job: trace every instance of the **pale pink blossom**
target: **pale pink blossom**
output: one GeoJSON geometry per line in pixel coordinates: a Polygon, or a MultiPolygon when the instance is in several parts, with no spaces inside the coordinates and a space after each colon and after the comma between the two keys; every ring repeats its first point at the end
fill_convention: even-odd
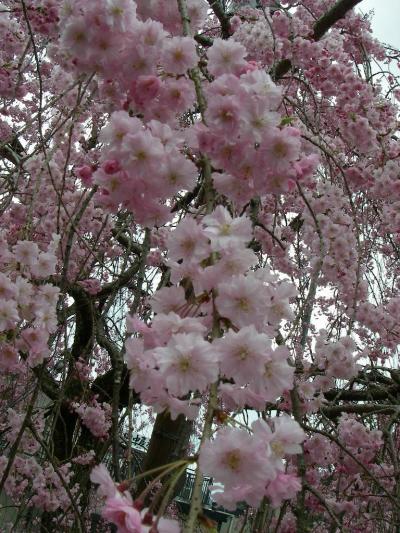
{"type": "Polygon", "coordinates": [[[170,393],[180,397],[191,391],[205,391],[208,385],[216,381],[218,374],[218,364],[215,354],[215,348],[211,347],[211,344],[205,341],[196,333],[180,334],[173,335],[166,347],[156,349],[153,353],[165,381],[166,387],[170,393]]]}
{"type": "Polygon", "coordinates": [[[144,106],[148,104],[159,95],[162,85],[160,78],[154,75],[149,75],[145,76],[141,76],[136,80],[132,82],[129,93],[133,98],[136,104],[140,106],[144,106]]]}
{"type": "Polygon", "coordinates": [[[25,266],[34,266],[38,259],[39,249],[36,243],[29,241],[18,241],[16,245],[14,246],[13,250],[15,257],[16,261],[20,263],[25,266]]]}
{"type": "Polygon", "coordinates": [[[263,394],[258,394],[253,391],[250,386],[245,386],[245,387],[234,385],[227,383],[219,383],[219,391],[223,404],[228,411],[233,411],[247,407],[251,407],[257,410],[264,410],[266,401],[263,394]]]}
{"type": "Polygon", "coordinates": [[[155,337],[159,345],[167,344],[172,335],[179,333],[196,333],[202,336],[204,335],[207,329],[199,319],[190,317],[182,318],[174,312],[171,312],[167,314],[159,314],[154,317],[152,324],[152,328],[155,337]]]}
{"type": "Polygon", "coordinates": [[[210,239],[212,248],[215,250],[220,250],[229,245],[245,246],[252,238],[252,231],[251,222],[246,216],[232,218],[227,209],[222,206],[218,206],[213,213],[204,217],[202,222],[206,226],[205,233],[210,239]]]}
{"type": "Polygon", "coordinates": [[[270,427],[264,420],[260,419],[256,421],[252,424],[254,435],[258,437],[270,447],[272,455],[279,462],[286,454],[290,455],[302,453],[301,443],[305,440],[306,436],[299,423],[286,414],[283,414],[279,417],[274,417],[270,420],[273,422],[274,430],[273,432],[270,427]]]}
{"type": "Polygon", "coordinates": [[[168,114],[182,113],[192,106],[195,100],[195,94],[192,82],[184,78],[172,79],[168,78],[164,83],[160,97],[161,106],[164,111],[168,110],[168,114]]]}
{"type": "Polygon", "coordinates": [[[300,147],[300,132],[294,128],[290,127],[280,129],[275,128],[268,133],[262,146],[265,151],[269,165],[278,171],[284,170],[290,163],[292,161],[298,158],[300,147]]]}
{"type": "Polygon", "coordinates": [[[122,494],[117,492],[115,496],[107,498],[105,506],[102,511],[102,517],[116,525],[118,529],[118,533],[141,533],[144,531],[142,527],[142,518],[140,512],[133,507],[132,500],[129,493],[122,494]]]}
{"type": "Polygon", "coordinates": [[[71,51],[74,56],[84,58],[90,49],[88,45],[89,35],[85,20],[81,19],[75,19],[68,22],[62,34],[61,42],[61,46],[67,50],[71,51]]]}
{"type": "Polygon", "coordinates": [[[242,275],[232,277],[231,280],[221,283],[218,287],[218,295],[215,301],[216,306],[219,313],[222,317],[227,318],[235,325],[239,327],[249,326],[253,324],[258,330],[262,330],[264,324],[267,305],[265,289],[264,284],[250,275],[247,276],[242,275]]]}
{"type": "Polygon", "coordinates": [[[254,189],[250,188],[248,183],[236,178],[232,175],[227,173],[213,173],[213,181],[215,189],[221,194],[227,197],[239,207],[245,205],[254,195],[254,189]]]}
{"type": "Polygon", "coordinates": [[[185,74],[187,70],[192,69],[197,63],[198,59],[194,40],[190,37],[173,37],[165,41],[161,58],[161,62],[166,72],[172,73],[178,75],[185,74]]]}
{"type": "Polygon", "coordinates": [[[127,112],[122,110],[120,111],[115,111],[111,116],[110,120],[100,133],[100,140],[105,143],[114,146],[119,147],[121,146],[126,135],[143,129],[143,125],[141,121],[135,117],[131,117],[127,112]]]}
{"type": "Polygon", "coordinates": [[[21,337],[24,341],[26,345],[29,352],[36,354],[42,351],[48,351],[47,344],[49,334],[42,328],[25,328],[21,333],[21,337]]]}
{"type": "Polygon", "coordinates": [[[178,314],[183,311],[183,310],[186,305],[185,293],[182,286],[173,286],[160,289],[155,293],[151,299],[151,303],[153,310],[157,313],[163,313],[168,314],[169,312],[173,312],[178,314]]]}
{"type": "Polygon", "coordinates": [[[55,273],[56,269],[57,259],[54,254],[47,252],[41,252],[39,254],[37,262],[31,266],[31,272],[34,277],[39,278],[45,278],[55,273]]]}
{"type": "Polygon", "coordinates": [[[111,408],[109,404],[105,403],[100,404],[95,400],[93,400],[91,405],[85,404],[72,404],[75,410],[80,417],[83,423],[95,437],[101,438],[105,438],[108,436],[108,432],[111,427],[111,408]]]}
{"type": "Polygon", "coordinates": [[[162,144],[158,139],[154,137],[149,130],[126,134],[122,143],[122,155],[125,157],[124,164],[126,168],[130,168],[135,177],[143,180],[148,180],[148,177],[157,171],[164,153],[162,144]]]}
{"type": "Polygon", "coordinates": [[[183,133],[181,138],[177,131],[171,129],[169,125],[161,122],[157,120],[151,120],[147,125],[152,133],[155,137],[159,138],[162,144],[167,150],[175,148],[180,148],[183,144],[184,140],[183,133]]]}
{"type": "Polygon", "coordinates": [[[207,258],[210,253],[210,250],[207,237],[205,232],[199,224],[192,218],[186,218],[185,220],[179,223],[173,232],[171,232],[167,239],[167,245],[169,253],[169,257],[173,260],[183,259],[189,261],[194,261],[199,262],[203,259],[207,258]]]}
{"type": "Polygon", "coordinates": [[[17,367],[19,359],[18,353],[16,349],[12,345],[8,343],[0,343],[0,367],[1,371],[6,372],[10,372],[14,371],[17,367]]]}
{"type": "MultiPolygon", "coordinates": [[[[20,276],[18,276],[15,282],[16,296],[16,300],[19,306],[25,307],[30,304],[33,293],[33,287],[31,283],[26,279],[20,276]]],[[[41,292],[42,287],[38,288],[41,292]]],[[[56,290],[59,291],[59,289],[56,290]]]]}
{"type": "MultiPolygon", "coordinates": [[[[165,399],[165,405],[169,412],[170,416],[172,420],[176,420],[179,415],[183,415],[189,420],[196,420],[199,414],[200,407],[199,402],[193,401],[183,400],[168,395],[165,399]]],[[[163,412],[165,408],[164,406],[157,412],[163,412]]]]}
{"type": "Polygon", "coordinates": [[[224,244],[223,248],[220,252],[220,258],[217,265],[228,277],[243,274],[258,262],[258,258],[254,252],[248,248],[240,247],[236,246],[233,242],[229,244],[224,244]]]}
{"type": "Polygon", "coordinates": [[[269,499],[273,507],[279,507],[283,501],[293,499],[300,490],[301,488],[301,482],[300,478],[292,474],[286,474],[280,471],[275,478],[268,485],[266,489],[265,494],[269,499]]]}
{"type": "Polygon", "coordinates": [[[7,277],[4,273],[0,272],[0,299],[5,299],[10,300],[14,298],[16,294],[16,287],[11,281],[8,276],[7,277]]]}
{"type": "Polygon", "coordinates": [[[297,295],[297,291],[293,284],[286,282],[282,282],[275,287],[270,287],[268,290],[268,307],[267,316],[268,322],[272,325],[278,325],[282,319],[289,320],[294,320],[294,314],[290,306],[289,299],[293,298],[297,295]]]}
{"type": "Polygon", "coordinates": [[[255,70],[249,71],[242,75],[240,79],[249,93],[254,96],[266,98],[269,103],[269,107],[272,109],[278,108],[282,99],[282,88],[274,83],[270,75],[266,71],[265,69],[257,69],[255,70]]]}
{"type": "Polygon", "coordinates": [[[245,500],[255,504],[261,501],[266,484],[273,479],[275,475],[273,466],[269,459],[269,454],[267,449],[259,440],[254,438],[244,430],[224,427],[218,431],[215,439],[206,441],[201,448],[199,458],[199,466],[204,473],[213,476],[216,482],[223,483],[225,496],[234,504],[230,491],[233,491],[235,501],[245,500]]]}
{"type": "Polygon", "coordinates": [[[14,328],[20,319],[19,316],[15,301],[11,300],[0,299],[0,332],[3,331],[14,328]]]}
{"type": "Polygon", "coordinates": [[[37,296],[41,306],[43,306],[44,301],[48,305],[54,307],[56,306],[60,292],[59,288],[53,285],[48,284],[44,284],[39,286],[37,296]]]}
{"type": "Polygon", "coordinates": [[[169,152],[164,159],[164,165],[162,171],[162,178],[163,180],[162,185],[163,193],[167,196],[175,194],[177,191],[190,190],[195,186],[197,178],[197,169],[193,163],[179,154],[169,152]]]}
{"type": "Polygon", "coordinates": [[[129,386],[138,393],[141,393],[152,387],[154,378],[155,359],[150,351],[144,351],[143,339],[141,339],[130,337],[125,344],[125,353],[124,357],[130,372],[129,386]]]}
{"type": "Polygon", "coordinates": [[[244,59],[247,54],[245,47],[232,39],[226,40],[219,38],[215,38],[212,45],[207,51],[208,59],[208,63],[207,67],[210,73],[215,76],[219,76],[223,74],[232,74],[239,75],[243,70],[246,64],[244,59]]]}
{"type": "Polygon", "coordinates": [[[291,390],[293,386],[294,367],[290,366],[287,361],[289,354],[287,348],[282,346],[268,352],[265,357],[264,362],[264,371],[253,380],[252,385],[256,393],[263,395],[266,401],[274,401],[286,391],[291,390]]]}
{"type": "Polygon", "coordinates": [[[124,31],[131,29],[133,24],[137,23],[136,18],[136,4],[128,0],[106,0],[106,6],[107,8],[104,14],[105,20],[110,27],[124,31]]]}
{"type": "Polygon", "coordinates": [[[100,464],[95,466],[92,470],[90,476],[91,482],[99,485],[97,491],[100,496],[113,497],[117,491],[116,486],[104,464],[100,464]]]}
{"type": "Polygon", "coordinates": [[[268,352],[272,351],[270,339],[264,334],[258,333],[256,329],[251,325],[240,329],[237,333],[231,330],[220,340],[214,341],[213,345],[218,348],[222,373],[229,378],[233,378],[236,384],[243,385],[257,378],[257,376],[263,372],[265,361],[265,357],[268,352]]]}
{"type": "Polygon", "coordinates": [[[240,101],[233,96],[215,96],[210,100],[205,114],[205,118],[209,127],[218,132],[221,132],[225,130],[229,130],[231,135],[237,134],[241,123],[241,110],[240,101]]]}

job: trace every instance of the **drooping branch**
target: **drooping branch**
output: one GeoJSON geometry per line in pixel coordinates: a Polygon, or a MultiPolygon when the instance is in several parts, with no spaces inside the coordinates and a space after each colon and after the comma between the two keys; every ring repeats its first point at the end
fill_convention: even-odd
{"type": "Polygon", "coordinates": [[[325,33],[337,22],[341,19],[345,17],[347,13],[363,0],[341,0],[335,4],[328,12],[318,19],[314,26],[313,39],[316,41],[320,40],[325,33]]]}
{"type": "Polygon", "coordinates": [[[141,262],[138,260],[133,263],[127,270],[123,272],[113,281],[109,283],[104,285],[97,295],[98,298],[103,298],[107,296],[125,286],[130,282],[131,282],[133,278],[138,271],[140,267],[141,262]]]}
{"type": "Polygon", "coordinates": [[[207,0],[216,17],[220,23],[221,27],[221,34],[223,39],[229,38],[230,34],[230,27],[229,18],[225,12],[223,7],[221,4],[220,0],[207,0]]]}
{"type": "MultiPolygon", "coordinates": [[[[311,38],[312,40],[317,41],[321,39],[333,25],[341,19],[345,17],[347,13],[363,0],[339,0],[331,9],[316,21],[313,28],[313,32],[311,38]]],[[[274,70],[273,75],[274,80],[277,80],[281,78],[291,69],[292,65],[291,61],[288,59],[284,59],[279,61],[274,70]]]]}
{"type": "Polygon", "coordinates": [[[12,138],[0,144],[0,159],[6,159],[17,167],[20,163],[20,159],[24,153],[24,149],[17,135],[14,135],[12,138]]]}
{"type": "Polygon", "coordinates": [[[374,387],[372,386],[364,390],[345,390],[333,389],[325,392],[324,395],[327,400],[332,401],[351,401],[356,402],[376,400],[377,401],[387,400],[391,396],[397,396],[400,392],[400,388],[397,386],[385,387],[387,388],[379,387],[374,387]]]}
{"type": "Polygon", "coordinates": [[[340,405],[336,406],[324,407],[321,410],[322,413],[329,418],[335,418],[339,416],[343,413],[350,413],[362,415],[375,414],[391,414],[395,413],[399,411],[398,405],[390,405],[384,404],[384,405],[372,403],[366,404],[365,403],[357,405],[353,404],[340,405]]]}
{"type": "Polygon", "coordinates": [[[95,324],[94,319],[94,309],[92,300],[85,290],[77,284],[67,284],[66,287],[67,293],[74,298],[75,304],[75,315],[76,319],[75,324],[75,333],[71,353],[74,360],[78,359],[80,357],[90,354],[93,348],[94,338],[94,328],[95,324]]]}

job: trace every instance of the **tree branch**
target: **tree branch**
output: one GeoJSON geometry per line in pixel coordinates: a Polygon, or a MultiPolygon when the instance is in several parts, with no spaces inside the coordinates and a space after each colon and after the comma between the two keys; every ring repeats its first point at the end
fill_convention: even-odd
{"type": "MultiPolygon", "coordinates": [[[[312,39],[315,41],[319,41],[332,26],[341,19],[345,17],[347,13],[363,0],[339,0],[331,9],[316,21],[313,28],[312,39]]],[[[292,65],[291,61],[288,59],[284,59],[279,61],[275,68],[272,76],[275,81],[283,77],[291,69],[292,65]]]]}
{"type": "Polygon", "coordinates": [[[220,0],[208,0],[208,3],[213,11],[221,26],[221,33],[223,39],[228,39],[230,36],[230,27],[229,18],[225,12],[222,5],[221,6],[220,0]]]}

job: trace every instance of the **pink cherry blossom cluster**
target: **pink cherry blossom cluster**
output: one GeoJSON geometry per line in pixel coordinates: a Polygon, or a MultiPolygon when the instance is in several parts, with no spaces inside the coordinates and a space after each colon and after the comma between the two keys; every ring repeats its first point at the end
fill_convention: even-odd
{"type": "MultiPolygon", "coordinates": [[[[59,509],[67,509],[70,505],[70,498],[64,486],[69,485],[72,478],[71,465],[67,463],[58,467],[58,472],[56,472],[52,465],[47,464],[41,465],[34,456],[28,456],[18,455],[15,459],[12,465],[11,472],[4,486],[6,494],[16,502],[23,502],[26,494],[30,494],[28,506],[37,508],[49,512],[53,512],[59,509]],[[59,479],[61,475],[63,482],[59,479]]],[[[9,459],[3,455],[0,458],[0,474],[3,475],[9,459]]],[[[79,499],[78,493],[79,486],[75,485],[69,489],[78,503],[79,499]]]]}
{"type": "MultiPolygon", "coordinates": [[[[248,53],[248,59],[251,61],[260,61],[262,64],[270,66],[278,56],[279,52],[274,45],[274,40],[273,31],[276,27],[272,28],[273,22],[269,16],[265,17],[260,11],[255,9],[250,11],[248,7],[247,9],[236,10],[236,16],[230,20],[230,24],[233,31],[234,39],[245,47],[248,53]]],[[[286,17],[278,17],[286,20],[286,17]]]]}
{"type": "MultiPolygon", "coordinates": [[[[171,271],[170,280],[174,283],[191,280],[191,294],[186,296],[183,285],[165,287],[156,292],[152,299],[152,307],[156,314],[150,327],[130,319],[129,329],[139,331],[142,338],[130,338],[126,343],[126,359],[130,374],[130,386],[141,395],[142,402],[151,405],[158,411],[169,409],[173,419],[180,413],[193,419],[199,410],[190,395],[196,392],[205,394],[212,384],[218,382],[218,393],[223,405],[232,412],[245,406],[262,409],[266,402],[273,402],[292,387],[294,368],[288,364],[290,353],[284,346],[274,347],[272,341],[282,320],[291,320],[293,316],[288,300],[297,294],[292,285],[284,281],[279,282],[267,269],[249,270],[257,261],[257,257],[247,246],[252,236],[251,222],[246,216],[232,217],[226,208],[219,206],[213,212],[203,217],[189,218],[177,225],[167,238],[168,264],[171,271]],[[216,338],[213,334],[216,322],[221,333],[216,338]]],[[[234,465],[233,469],[238,475],[236,484],[230,484],[224,477],[224,469],[229,473],[230,465],[222,461],[221,479],[226,485],[221,501],[229,501],[231,508],[237,501],[260,502],[268,486],[284,485],[283,464],[281,460],[285,453],[297,453],[304,434],[297,424],[288,417],[275,419],[275,438],[267,425],[262,429],[263,437],[257,437],[262,421],[255,425],[253,437],[243,430],[221,429],[216,439],[202,448],[201,457],[208,456],[218,462],[220,444],[227,442],[235,443],[234,434],[240,440],[235,446],[246,449],[247,456],[266,465],[264,469],[259,465],[259,477],[263,490],[254,481],[250,491],[247,478],[239,488],[238,481],[241,475],[234,465]],[[283,435],[291,433],[297,445],[290,451],[290,436],[282,437],[289,447],[277,452],[277,464],[266,444],[280,441],[280,430],[283,435]],[[262,439],[264,443],[263,453],[259,452],[262,439]]],[[[254,474],[254,469],[243,459],[241,470],[254,474]]],[[[200,466],[211,472],[216,470],[206,465],[201,458],[200,466]]],[[[271,487],[274,501],[280,500],[271,487]]],[[[299,487],[293,482],[292,487],[299,487]]]]}
{"type": "Polygon", "coordinates": [[[57,259],[55,252],[59,239],[55,238],[45,252],[41,251],[35,242],[26,240],[20,240],[10,249],[2,238],[2,247],[0,255],[0,331],[3,335],[1,346],[0,367],[3,371],[10,372],[16,371],[19,367],[19,361],[18,350],[23,353],[28,365],[32,367],[39,365],[49,356],[50,352],[47,344],[50,334],[54,332],[57,326],[56,307],[59,295],[59,289],[50,284],[40,282],[56,272],[57,259]],[[17,266],[16,271],[12,271],[13,265],[17,266]],[[14,336],[9,334],[15,332],[14,336]]]}
{"type": "Polygon", "coordinates": [[[289,352],[284,346],[273,347],[271,341],[281,321],[294,318],[288,300],[297,293],[289,283],[278,280],[266,270],[248,271],[258,258],[246,245],[251,239],[251,221],[245,216],[233,218],[225,207],[218,206],[214,212],[201,218],[200,223],[194,218],[186,219],[168,236],[168,264],[171,270],[171,282],[178,283],[183,279],[190,279],[193,290],[191,297],[186,300],[184,287],[176,285],[160,289],[152,298],[152,307],[156,314],[150,327],[139,326],[143,338],[130,338],[126,344],[126,359],[130,373],[130,384],[141,396],[143,402],[159,409],[169,408],[174,415],[181,412],[192,418],[197,411],[189,400],[180,399],[191,392],[205,393],[211,384],[222,378],[219,388],[224,403],[232,410],[248,405],[259,409],[266,401],[274,401],[292,386],[294,369],[288,364],[289,352]],[[211,342],[211,331],[216,317],[225,334],[211,342]]]}
{"type": "Polygon", "coordinates": [[[8,10],[1,5],[0,14],[0,30],[2,38],[4,44],[0,52],[0,62],[2,66],[0,68],[0,94],[2,98],[20,98],[27,93],[22,85],[17,86],[18,78],[18,61],[16,57],[23,52],[23,29],[19,22],[15,18],[10,16],[8,10]]]}
{"type": "Polygon", "coordinates": [[[316,340],[315,357],[318,368],[322,369],[326,371],[326,376],[335,378],[348,380],[357,375],[360,367],[356,362],[359,357],[353,355],[356,348],[355,342],[348,336],[340,338],[338,342],[332,342],[330,343],[326,341],[326,332],[321,332],[316,340]]]}
{"type": "Polygon", "coordinates": [[[111,406],[104,402],[101,404],[94,398],[90,404],[77,403],[73,403],[72,407],[79,416],[84,424],[95,437],[106,439],[108,437],[108,433],[111,427],[111,406]]]}
{"type": "Polygon", "coordinates": [[[379,353],[379,359],[383,362],[391,356],[392,350],[396,350],[398,336],[400,332],[400,328],[397,317],[400,310],[400,300],[397,296],[389,299],[383,305],[375,305],[368,301],[364,301],[359,304],[357,311],[357,319],[361,327],[360,332],[363,338],[370,336],[371,331],[379,334],[370,345],[368,352],[370,358],[377,361],[379,353]]]}
{"type": "MultiPolygon", "coordinates": [[[[134,3],[128,8],[126,2],[119,2],[118,9],[102,4],[93,11],[90,5],[77,2],[75,8],[68,16],[61,41],[78,68],[85,70],[94,66],[106,85],[118,83],[120,87],[114,91],[120,101],[126,93],[125,109],[141,118],[116,111],[102,136],[106,146],[102,153],[103,165],[92,177],[102,190],[102,205],[115,211],[121,205],[134,212],[139,223],[146,225],[160,225],[172,217],[163,201],[183,190],[193,188],[196,182],[197,170],[194,164],[180,153],[183,146],[173,135],[167,124],[175,125],[177,116],[193,106],[195,98],[194,86],[185,74],[198,63],[194,39],[177,36],[169,38],[160,23],[154,21],[158,15],[163,23],[170,18],[161,6],[150,4],[147,11],[141,6],[148,17],[145,23],[136,18],[134,3]],[[114,64],[116,54],[120,57],[121,71],[115,79],[114,64]],[[97,43],[102,49],[100,64],[97,43]],[[151,181],[144,178],[149,174],[155,177],[151,181]],[[155,68],[160,65],[164,76],[155,68]]],[[[204,117],[207,126],[195,125],[189,136],[189,144],[194,152],[200,151],[210,157],[216,170],[213,176],[216,189],[242,206],[255,195],[289,190],[297,180],[311,175],[318,161],[303,154],[299,128],[281,125],[281,115],[278,111],[283,95],[265,71],[246,61],[247,49],[238,42],[216,38],[207,51],[207,69],[216,79],[205,87],[207,107],[204,117]],[[228,143],[224,134],[227,127],[231,133],[228,143]]],[[[92,178],[88,166],[85,171],[80,170],[83,180],[92,178]]],[[[192,2],[191,7],[201,9],[202,2],[192,2]]],[[[171,3],[171,13],[178,14],[175,4],[171,3]]]]}
{"type": "Polygon", "coordinates": [[[112,116],[110,122],[102,132],[101,137],[106,146],[103,156],[105,160],[99,169],[93,175],[94,182],[100,186],[103,194],[101,198],[102,204],[114,210],[121,206],[133,211],[138,222],[145,225],[161,225],[172,217],[169,208],[161,203],[180,191],[192,189],[196,183],[197,171],[196,165],[181,154],[182,141],[173,137],[171,127],[153,119],[147,124],[123,111],[117,111],[112,116]],[[152,179],[147,179],[150,174],[152,179]]]}
{"type": "Polygon", "coordinates": [[[213,175],[215,189],[240,206],[246,204],[252,197],[272,193],[286,192],[292,189],[298,179],[303,178],[312,173],[317,162],[302,154],[301,131],[296,127],[282,125],[282,117],[278,111],[282,97],[281,91],[273,82],[266,72],[251,66],[245,62],[246,48],[232,40],[224,41],[216,39],[208,51],[208,68],[217,78],[206,87],[208,105],[205,115],[206,125],[195,125],[194,130],[196,135],[193,146],[209,156],[216,171],[213,175]],[[229,140],[225,134],[228,128],[230,132],[229,140]]]}
{"type": "MultiPolygon", "coordinates": [[[[0,478],[6,477],[4,491],[19,506],[18,521],[27,507],[38,507],[43,531],[55,517],[59,526],[74,530],[71,508],[85,519],[85,468],[95,463],[112,430],[109,384],[118,372],[96,326],[122,360],[124,350],[133,395],[126,394],[126,380],[112,394],[115,409],[140,396],[141,405],[127,411],[145,413],[145,422],[129,421],[140,431],[170,415],[172,428],[186,416],[194,429],[189,460],[215,479],[213,493],[218,502],[232,510],[240,500],[257,507],[265,496],[273,508],[303,489],[300,497],[277,513],[266,513],[269,523],[260,529],[291,533],[308,529],[323,533],[333,528],[368,533],[398,521],[396,449],[400,443],[396,420],[399,377],[392,363],[400,333],[399,278],[400,206],[397,80],[390,70],[400,57],[396,50],[383,47],[372,37],[369,19],[352,9],[317,36],[336,0],[241,0],[229,2],[198,0],[2,0],[0,7],[1,184],[0,287],[0,381],[1,441],[0,478]],[[265,418],[243,427],[236,413],[259,410],[265,418]],[[129,306],[139,315],[127,317],[128,338],[122,350],[124,311],[129,306]],[[386,62],[381,73],[369,68],[375,59],[386,62]],[[316,331],[320,312],[329,333],[316,331]],[[52,442],[61,425],[66,438],[52,442]],[[66,424],[65,405],[69,416],[78,423],[66,424]],[[307,442],[300,421],[312,436],[307,442]],[[268,421],[267,412],[280,414],[268,421]]],[[[180,525],[155,515],[136,501],[100,467],[91,474],[106,502],[102,515],[122,532],[176,532],[180,525]]]]}
{"type": "Polygon", "coordinates": [[[215,439],[207,441],[200,450],[199,465],[202,470],[215,479],[214,496],[215,500],[228,509],[235,509],[238,502],[245,501],[255,507],[259,505],[264,496],[268,497],[274,506],[279,506],[285,500],[293,498],[301,487],[299,479],[294,475],[285,473],[285,464],[283,459],[290,455],[302,452],[301,444],[305,439],[305,434],[299,425],[287,415],[270,419],[275,431],[264,420],[260,419],[252,423],[252,434],[242,429],[225,427],[217,431],[215,439]],[[223,483],[223,488],[217,485],[223,483]]]}
{"type": "MultiPolygon", "coordinates": [[[[358,247],[356,236],[353,230],[355,222],[351,208],[345,194],[338,186],[325,183],[317,186],[315,193],[308,193],[309,203],[318,225],[318,232],[312,215],[308,210],[304,210],[303,215],[307,223],[304,234],[305,240],[309,245],[313,252],[319,259],[321,255],[321,244],[323,248],[322,261],[322,269],[325,283],[330,283],[339,288],[341,296],[352,309],[354,302],[354,291],[357,290],[357,297],[361,299],[366,298],[365,289],[362,285],[357,285],[357,251],[358,247]]],[[[312,266],[316,263],[315,259],[312,266]]]]}
{"type": "MultiPolygon", "coordinates": [[[[338,433],[340,438],[358,459],[365,464],[373,462],[376,454],[382,444],[382,433],[380,430],[367,428],[352,415],[342,414],[339,421],[338,428],[338,433]]],[[[355,469],[358,471],[358,467],[349,456],[343,458],[343,463],[349,471],[355,469]]]]}
{"type": "MultiPolygon", "coordinates": [[[[166,2],[162,0],[151,0],[150,2],[146,0],[136,0],[138,16],[143,20],[151,18],[160,22],[168,32],[174,35],[182,35],[182,21],[177,2],[166,2]]],[[[190,20],[192,30],[195,31],[202,27],[206,19],[208,6],[205,0],[187,0],[187,9],[190,20]]]]}
{"type": "MultiPolygon", "coordinates": [[[[38,33],[47,36],[56,34],[59,18],[59,3],[55,0],[31,0],[26,2],[25,6],[32,29],[38,33]]],[[[23,9],[18,6],[14,11],[18,18],[24,19],[23,9]]]]}
{"type": "MultiPolygon", "coordinates": [[[[11,470],[4,486],[5,493],[16,502],[23,502],[26,495],[30,494],[28,505],[50,512],[70,506],[70,498],[64,486],[71,484],[70,490],[79,499],[77,494],[79,487],[70,483],[72,479],[71,464],[67,463],[60,466],[57,473],[52,465],[45,462],[41,463],[36,456],[41,446],[36,436],[43,438],[44,434],[44,418],[37,413],[32,422],[36,435],[34,435],[29,431],[25,431],[18,441],[19,453],[11,464],[11,470]]],[[[2,426],[5,440],[9,445],[13,445],[17,440],[26,415],[12,409],[8,409],[7,420],[2,426]]],[[[10,460],[7,452],[0,456],[0,476],[2,476],[10,460]]]]}
{"type": "MultiPolygon", "coordinates": [[[[173,33],[180,16],[175,2],[164,3],[146,2],[138,4],[138,14],[142,19],[137,18],[135,1],[119,0],[95,2],[86,2],[75,0],[63,19],[63,29],[60,44],[60,53],[71,62],[71,67],[86,72],[96,71],[102,80],[102,88],[105,95],[114,94],[120,108],[122,103],[137,113],[143,113],[146,119],[160,119],[164,122],[175,122],[177,114],[183,112],[194,103],[195,98],[192,84],[185,77],[186,71],[196,65],[198,60],[194,39],[178,35],[168,38],[167,30],[173,33]],[[115,66],[116,59],[121,68],[116,71],[115,66]],[[159,76],[161,68],[164,75],[159,76]]],[[[206,12],[206,6],[203,0],[192,0],[189,8],[194,17],[193,22],[201,22],[206,12]]]]}

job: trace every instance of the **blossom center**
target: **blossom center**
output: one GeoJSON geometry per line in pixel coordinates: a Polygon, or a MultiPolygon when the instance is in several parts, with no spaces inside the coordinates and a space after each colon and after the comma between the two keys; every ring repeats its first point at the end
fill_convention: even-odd
{"type": "Polygon", "coordinates": [[[178,49],[174,51],[173,56],[176,61],[180,61],[182,60],[184,56],[182,50],[178,49]]]}
{"type": "Polygon", "coordinates": [[[182,242],[182,248],[187,252],[192,252],[195,246],[195,242],[191,239],[187,239],[182,242]]]}
{"type": "Polygon", "coordinates": [[[249,352],[247,348],[245,347],[240,347],[237,353],[239,359],[241,360],[245,360],[248,358],[249,354],[249,352]]]}
{"type": "Polygon", "coordinates": [[[250,306],[249,305],[249,300],[243,297],[241,298],[237,298],[237,304],[240,310],[241,309],[243,311],[248,311],[250,306]]]}
{"type": "Polygon", "coordinates": [[[185,356],[187,357],[182,357],[179,361],[179,368],[182,372],[186,372],[189,370],[190,366],[190,361],[189,357],[185,356]]]}
{"type": "Polygon", "coordinates": [[[227,236],[231,235],[231,225],[226,223],[224,224],[222,224],[220,228],[220,235],[223,236],[227,236]]]}
{"type": "Polygon", "coordinates": [[[229,122],[232,121],[233,117],[233,113],[226,109],[220,111],[220,117],[221,121],[225,122],[229,122]]]}
{"type": "Polygon", "coordinates": [[[233,450],[228,453],[226,459],[225,463],[230,469],[234,471],[238,471],[240,466],[241,461],[240,452],[237,450],[233,450]]]}
{"type": "Polygon", "coordinates": [[[264,376],[267,378],[271,378],[273,375],[273,366],[271,362],[269,362],[265,364],[264,368],[265,368],[264,372],[264,376]]]}
{"type": "Polygon", "coordinates": [[[279,141],[275,143],[273,148],[274,154],[278,157],[285,158],[288,152],[286,144],[283,142],[279,141]]]}
{"type": "Polygon", "coordinates": [[[272,450],[276,456],[283,456],[284,454],[284,449],[283,444],[279,441],[272,441],[270,445],[272,450]]]}
{"type": "Polygon", "coordinates": [[[137,160],[141,161],[145,161],[147,158],[147,154],[142,150],[141,150],[137,152],[136,156],[137,160]]]}
{"type": "Polygon", "coordinates": [[[122,8],[118,6],[114,6],[111,11],[111,13],[115,16],[121,16],[123,13],[124,12],[122,8]]]}

